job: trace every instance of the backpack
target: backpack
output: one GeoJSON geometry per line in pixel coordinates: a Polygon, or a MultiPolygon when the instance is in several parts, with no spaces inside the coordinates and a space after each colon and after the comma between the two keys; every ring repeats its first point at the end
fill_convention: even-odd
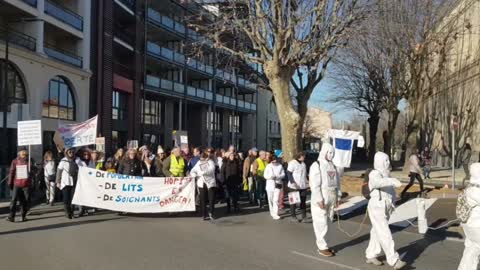
{"type": "Polygon", "coordinates": [[[370,198],[369,180],[369,174],[374,170],[370,168],[366,170],[363,176],[363,183],[361,188],[361,192],[363,197],[368,200],[370,200],[371,196],[370,198]]]}
{"type": "Polygon", "coordinates": [[[469,187],[476,187],[480,188],[480,185],[473,184],[469,184],[462,192],[460,192],[457,199],[456,212],[457,219],[459,219],[462,223],[466,223],[468,220],[470,216],[472,211],[477,205],[473,205],[473,206],[468,203],[467,198],[466,192],[469,187]]]}

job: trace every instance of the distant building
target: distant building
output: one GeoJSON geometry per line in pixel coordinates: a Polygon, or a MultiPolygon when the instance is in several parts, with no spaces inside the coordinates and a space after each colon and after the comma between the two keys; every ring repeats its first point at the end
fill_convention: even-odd
{"type": "Polygon", "coordinates": [[[262,105],[257,107],[257,120],[256,124],[257,146],[260,149],[269,150],[281,149],[281,128],[276,106],[275,101],[274,103],[272,92],[262,89],[258,91],[258,104],[262,105]]]}

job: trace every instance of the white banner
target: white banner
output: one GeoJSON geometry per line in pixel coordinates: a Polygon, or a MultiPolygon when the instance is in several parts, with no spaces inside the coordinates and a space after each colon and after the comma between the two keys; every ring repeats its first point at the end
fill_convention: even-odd
{"type": "Polygon", "coordinates": [[[147,213],[176,212],[195,211],[195,182],[193,177],[141,177],[129,176],[112,173],[81,167],[79,171],[77,184],[72,204],[111,210],[114,211],[134,213],[147,213]]]}
{"type": "Polygon", "coordinates": [[[95,144],[95,141],[97,137],[97,120],[98,116],[96,116],[84,122],[75,124],[65,124],[59,126],[58,131],[64,142],[64,147],[67,148],[91,145],[95,144]]]}
{"type": "Polygon", "coordinates": [[[18,146],[37,145],[42,145],[42,141],[41,120],[34,120],[30,121],[19,121],[18,124],[17,136],[18,146]]]}

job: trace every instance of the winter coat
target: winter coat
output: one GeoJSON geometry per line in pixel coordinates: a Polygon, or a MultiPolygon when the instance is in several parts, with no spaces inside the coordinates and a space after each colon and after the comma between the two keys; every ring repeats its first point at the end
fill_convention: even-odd
{"type": "MultiPolygon", "coordinates": [[[[28,171],[28,163],[26,159],[18,157],[12,161],[9,172],[9,173],[8,183],[11,189],[15,186],[22,188],[31,186],[32,178],[31,174],[28,171]],[[18,175],[18,174],[17,170],[21,170],[20,169],[24,172],[26,172],[26,175],[18,175]]],[[[31,159],[30,162],[31,164],[31,159]]]]}
{"type": "Polygon", "coordinates": [[[200,188],[204,188],[204,184],[206,184],[207,188],[211,188],[216,187],[215,170],[215,163],[211,160],[200,160],[195,166],[190,173],[191,176],[196,178],[197,182],[197,186],[200,188]]]}
{"type": "Polygon", "coordinates": [[[140,160],[136,159],[126,159],[121,162],[121,163],[119,167],[118,172],[120,174],[132,176],[142,176],[142,166],[140,160]]]}
{"type": "Polygon", "coordinates": [[[148,168],[147,164],[144,162],[142,162],[142,176],[147,177],[155,177],[157,172],[156,166],[154,161],[150,164],[150,168],[148,168]]]}
{"type": "Polygon", "coordinates": [[[232,161],[230,160],[226,160],[224,161],[221,169],[221,173],[222,181],[228,186],[234,186],[238,185],[242,183],[242,171],[241,164],[239,160],[236,159],[232,161]]]}
{"type": "Polygon", "coordinates": [[[410,156],[409,161],[409,169],[410,173],[422,174],[422,169],[420,165],[420,160],[416,154],[414,154],[410,156]]]}
{"type": "Polygon", "coordinates": [[[154,162],[156,175],[154,176],[161,177],[165,177],[164,173],[163,172],[163,166],[164,160],[157,156],[154,162]]]}
{"type": "Polygon", "coordinates": [[[243,178],[246,179],[249,177],[251,177],[251,167],[256,158],[252,156],[248,156],[245,160],[244,162],[243,169],[243,178]]]}

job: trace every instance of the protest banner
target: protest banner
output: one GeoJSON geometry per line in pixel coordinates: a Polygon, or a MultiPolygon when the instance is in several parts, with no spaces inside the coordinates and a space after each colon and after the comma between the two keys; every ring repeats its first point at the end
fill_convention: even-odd
{"type": "Polygon", "coordinates": [[[105,151],[105,137],[98,137],[97,139],[96,137],[95,144],[95,149],[100,152],[104,153],[105,151]]]}
{"type": "Polygon", "coordinates": [[[64,142],[64,147],[69,148],[82,146],[91,145],[95,144],[95,140],[97,136],[97,121],[98,115],[86,121],[81,123],[71,124],[64,124],[59,126],[58,131],[60,135],[64,142]]]}
{"type": "Polygon", "coordinates": [[[127,149],[138,149],[139,147],[139,145],[138,140],[130,140],[128,141],[127,142],[127,149]]]}
{"type": "Polygon", "coordinates": [[[116,211],[134,213],[149,213],[178,212],[195,211],[195,182],[193,177],[137,177],[105,172],[84,167],[80,167],[79,171],[77,184],[72,204],[116,211]]]}
{"type": "Polygon", "coordinates": [[[19,121],[18,124],[17,136],[18,146],[42,145],[42,141],[41,120],[34,120],[30,121],[19,121]]]}

